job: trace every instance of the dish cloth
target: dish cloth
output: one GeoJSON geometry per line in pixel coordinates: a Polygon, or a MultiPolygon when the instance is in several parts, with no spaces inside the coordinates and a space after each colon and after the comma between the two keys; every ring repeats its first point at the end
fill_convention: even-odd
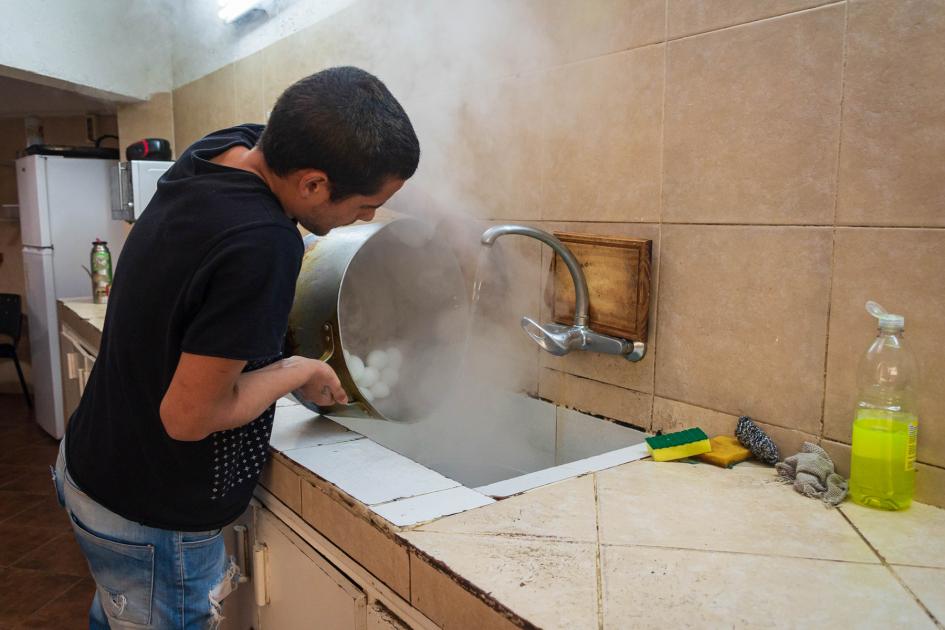
{"type": "Polygon", "coordinates": [[[753,456],[761,462],[772,465],[780,460],[778,447],[764,431],[754,423],[750,417],[743,416],[738,419],[735,434],[741,444],[750,450],[753,456]]]}
{"type": "Polygon", "coordinates": [[[796,491],[806,496],[820,499],[831,508],[842,502],[846,496],[848,489],[847,481],[840,475],[835,472],[834,464],[828,454],[820,446],[806,441],[802,447],[802,451],[775,465],[778,474],[784,483],[792,483],[796,491]]]}

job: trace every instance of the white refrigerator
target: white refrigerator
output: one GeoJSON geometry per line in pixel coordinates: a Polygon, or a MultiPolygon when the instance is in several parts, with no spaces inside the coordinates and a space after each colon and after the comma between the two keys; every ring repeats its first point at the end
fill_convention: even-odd
{"type": "Polygon", "coordinates": [[[60,366],[59,328],[56,299],[91,296],[91,281],[83,266],[88,266],[92,242],[97,238],[107,241],[115,265],[130,227],[126,222],[111,219],[111,173],[117,170],[117,161],[110,160],[33,155],[16,160],[16,166],[21,232],[26,283],[26,297],[36,418],[40,426],[53,437],[61,438],[65,427],[60,366]]]}

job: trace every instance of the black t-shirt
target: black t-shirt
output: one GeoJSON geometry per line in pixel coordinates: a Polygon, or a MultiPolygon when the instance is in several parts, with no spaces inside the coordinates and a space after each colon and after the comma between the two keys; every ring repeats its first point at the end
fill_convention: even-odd
{"type": "Polygon", "coordinates": [[[197,531],[219,528],[233,520],[246,508],[266,457],[275,405],[253,422],[238,428],[215,433],[198,442],[173,440],[165,431],[158,410],[183,352],[248,361],[246,370],[256,369],[280,359],[303,250],[300,234],[264,181],[252,173],[212,163],[209,159],[236,145],[255,146],[263,126],[244,125],[216,132],[191,145],[160,180],[155,195],[131,231],[117,263],[99,354],[80,404],[70,420],[66,438],[68,468],[77,485],[97,502],[127,519],[162,529],[197,531]]]}

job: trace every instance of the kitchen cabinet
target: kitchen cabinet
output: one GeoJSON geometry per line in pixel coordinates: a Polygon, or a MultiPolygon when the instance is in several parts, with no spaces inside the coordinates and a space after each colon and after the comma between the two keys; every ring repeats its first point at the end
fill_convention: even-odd
{"type": "Polygon", "coordinates": [[[224,539],[227,555],[235,559],[240,568],[242,576],[238,588],[223,600],[223,613],[224,617],[219,630],[256,630],[260,627],[253,582],[252,563],[252,551],[254,543],[255,523],[255,516],[261,506],[253,500],[241,517],[224,529],[224,539]]]}
{"type": "Polygon", "coordinates": [[[265,630],[317,629],[322,630],[367,630],[367,598],[364,592],[269,511],[263,508],[257,511],[254,549],[253,580],[265,582],[254,584],[258,604],[259,628],[265,630]]]}
{"type": "Polygon", "coordinates": [[[60,329],[60,366],[62,379],[63,399],[63,421],[65,426],[74,411],[79,404],[97,355],[94,344],[82,338],[68,326],[62,325],[60,329]]]}

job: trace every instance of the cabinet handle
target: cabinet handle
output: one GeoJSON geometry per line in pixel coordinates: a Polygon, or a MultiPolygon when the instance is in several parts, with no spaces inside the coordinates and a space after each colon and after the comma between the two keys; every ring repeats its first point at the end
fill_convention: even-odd
{"type": "Polygon", "coordinates": [[[67,364],[67,374],[69,379],[73,379],[77,378],[77,365],[78,353],[74,352],[69,352],[66,354],[67,364]]]}
{"type": "Polygon", "coordinates": [[[253,581],[255,597],[257,607],[262,607],[267,606],[270,602],[270,597],[268,585],[269,572],[268,569],[268,547],[263,543],[258,543],[254,546],[253,555],[253,570],[255,577],[253,581]]]}
{"type": "Polygon", "coordinates": [[[251,566],[247,563],[248,549],[247,526],[239,524],[232,527],[235,533],[236,553],[236,562],[240,571],[239,583],[245,583],[251,580],[251,566]]]}

